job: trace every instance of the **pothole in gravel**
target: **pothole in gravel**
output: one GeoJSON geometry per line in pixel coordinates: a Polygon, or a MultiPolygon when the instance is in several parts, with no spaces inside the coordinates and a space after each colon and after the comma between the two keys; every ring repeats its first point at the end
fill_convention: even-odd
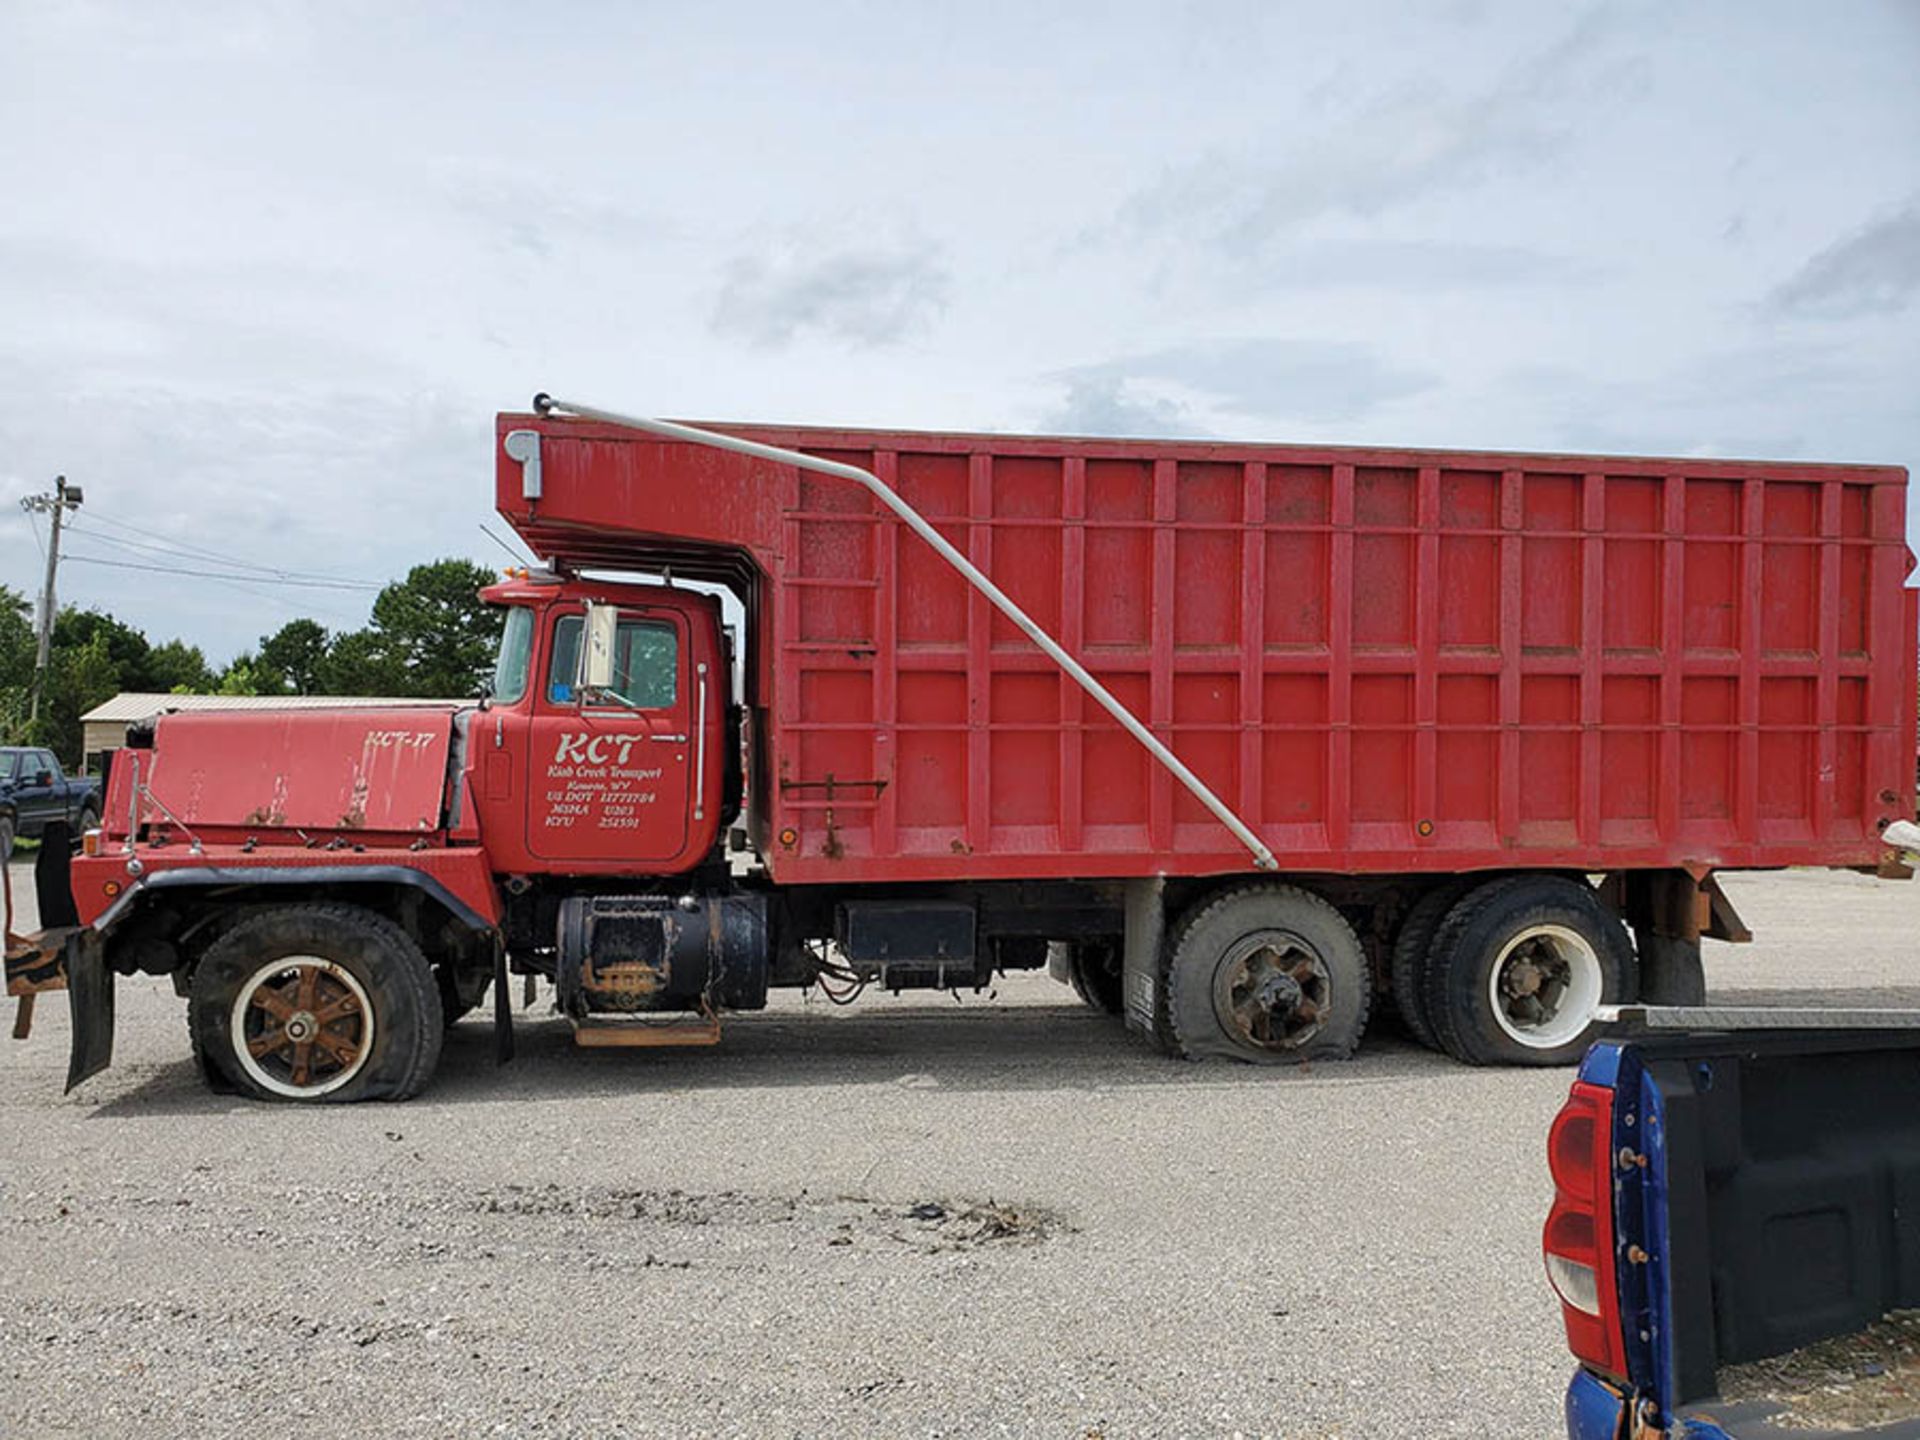
{"type": "Polygon", "coordinates": [[[480,1214],[543,1220],[638,1223],[674,1227],[736,1227],[789,1226],[819,1234],[826,1245],[843,1248],[877,1241],[932,1252],[1033,1246],[1072,1229],[1059,1214],[1043,1208],[987,1199],[946,1198],[893,1202],[860,1196],[768,1195],[729,1190],[712,1192],[604,1187],[547,1186],[510,1185],[481,1191],[471,1196],[472,1208],[480,1214]]]}

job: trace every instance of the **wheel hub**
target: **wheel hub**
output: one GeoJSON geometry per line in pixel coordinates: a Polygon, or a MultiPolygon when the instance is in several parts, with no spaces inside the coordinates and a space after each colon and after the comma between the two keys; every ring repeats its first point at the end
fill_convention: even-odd
{"type": "Polygon", "coordinates": [[[371,1053],[375,1020],[365,988],[349,970],[321,956],[291,956],[262,965],[238,988],[231,1019],[234,1057],[252,1080],[272,1093],[295,1098],[317,1098],[343,1086],[361,1070],[371,1053]]]}
{"type": "Polygon", "coordinates": [[[1303,990],[1298,980],[1285,972],[1268,972],[1259,983],[1255,993],[1257,1002],[1269,1010],[1296,1010],[1303,997],[1303,990]]]}
{"type": "Polygon", "coordinates": [[[1508,1035],[1530,1048],[1549,1049],[1575,1038],[1586,1025],[1603,989],[1598,958],[1590,942],[1566,926],[1547,924],[1528,930],[1510,942],[1497,960],[1490,981],[1495,1020],[1508,1035]]]}
{"type": "Polygon", "coordinates": [[[1324,961],[1298,937],[1276,931],[1248,937],[1227,954],[1216,976],[1215,1010],[1229,1031],[1245,1044],[1261,1049],[1282,1050],[1295,1048],[1312,1038],[1322,1027],[1330,997],[1330,978],[1324,961]]]}
{"type": "Polygon", "coordinates": [[[1519,960],[1510,966],[1504,980],[1504,987],[1509,995],[1518,998],[1536,995],[1543,988],[1544,974],[1541,967],[1529,960],[1519,960]]]}

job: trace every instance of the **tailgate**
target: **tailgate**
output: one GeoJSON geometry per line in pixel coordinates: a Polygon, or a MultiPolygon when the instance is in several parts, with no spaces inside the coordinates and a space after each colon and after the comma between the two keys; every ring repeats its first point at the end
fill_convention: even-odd
{"type": "MultiPolygon", "coordinates": [[[[1630,1153],[1616,1189],[1623,1295],[1635,1294],[1645,1303],[1628,1325],[1636,1381],[1672,1415],[1720,1394],[1725,1367],[1786,1355],[1809,1345],[1868,1330],[1890,1312],[1920,1306],[1920,1012],[1699,1011],[1627,1012],[1621,1017],[1638,1031],[1623,1048],[1616,1095],[1636,1094],[1647,1121],[1645,1179],[1635,1177],[1630,1153]]],[[[1725,1421],[1734,1414],[1716,1403],[1711,1411],[1725,1421]]]]}

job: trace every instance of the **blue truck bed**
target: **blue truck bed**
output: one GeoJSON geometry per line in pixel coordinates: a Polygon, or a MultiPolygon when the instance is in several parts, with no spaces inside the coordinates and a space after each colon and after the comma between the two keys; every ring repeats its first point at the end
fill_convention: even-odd
{"type": "MultiPolygon", "coordinates": [[[[1615,1013],[1613,1035],[1589,1051],[1548,1142],[1557,1195],[1542,1241],[1577,1359],[1566,1401],[1568,1434],[1580,1440],[1628,1437],[1814,1436],[1823,1433],[1774,1397],[1722,1398],[1727,1369],[1867,1330],[1891,1312],[1920,1306],[1920,1012],[1708,1009],[1626,1009],[1615,1013]]],[[[1897,1383],[1879,1386],[1870,1428],[1845,1427],[1851,1435],[1920,1437],[1920,1400],[1905,1406],[1897,1383]]]]}

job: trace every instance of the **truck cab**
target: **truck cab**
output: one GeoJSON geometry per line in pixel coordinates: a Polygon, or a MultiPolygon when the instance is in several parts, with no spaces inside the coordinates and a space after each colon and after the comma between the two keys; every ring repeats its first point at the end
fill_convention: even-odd
{"type": "Polygon", "coordinates": [[[482,595],[505,610],[502,642],[488,698],[466,721],[466,770],[476,818],[496,875],[670,875],[690,871],[712,855],[723,827],[737,814],[739,733],[718,599],[685,588],[588,582],[550,572],[517,571],[482,595]],[[596,683],[583,682],[587,661],[604,667],[596,683]]]}

